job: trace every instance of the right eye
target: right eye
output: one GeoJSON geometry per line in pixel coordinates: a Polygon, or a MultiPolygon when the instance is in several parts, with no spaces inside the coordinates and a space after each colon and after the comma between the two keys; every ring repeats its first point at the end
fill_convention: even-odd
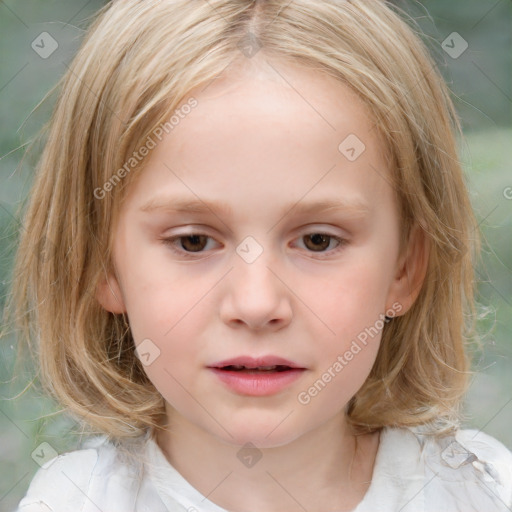
{"type": "Polygon", "coordinates": [[[165,245],[169,246],[174,252],[186,257],[194,257],[189,255],[196,253],[203,253],[208,245],[208,241],[213,241],[214,239],[206,235],[199,233],[188,233],[171,237],[163,238],[162,241],[165,245]]]}

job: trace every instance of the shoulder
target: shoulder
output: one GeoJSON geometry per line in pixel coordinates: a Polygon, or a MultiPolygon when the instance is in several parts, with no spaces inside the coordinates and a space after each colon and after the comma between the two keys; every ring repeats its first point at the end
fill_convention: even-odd
{"type": "Polygon", "coordinates": [[[104,436],[99,436],[86,441],[81,449],[59,455],[43,464],[32,480],[25,496],[18,505],[17,512],[33,512],[73,510],[77,512],[85,509],[86,503],[91,497],[91,487],[94,483],[95,477],[99,475],[104,479],[120,471],[123,473],[123,468],[118,459],[117,448],[104,436]]]}
{"type": "Polygon", "coordinates": [[[507,483],[512,488],[512,452],[499,441],[491,436],[481,431],[480,430],[460,430],[456,433],[455,438],[452,442],[457,443],[452,445],[456,454],[455,448],[459,446],[466,448],[466,451],[473,454],[473,464],[477,460],[481,462],[486,462],[492,465],[496,471],[495,477],[502,476],[503,483],[507,483]]]}
{"type": "Polygon", "coordinates": [[[512,453],[499,441],[489,435],[477,430],[458,430],[448,435],[436,436],[422,433],[420,429],[393,428],[386,429],[387,447],[388,453],[399,452],[399,457],[395,456],[395,462],[399,458],[410,471],[411,478],[417,478],[420,474],[426,486],[422,492],[426,503],[436,504],[439,510],[484,510],[488,511],[509,510],[512,503],[512,453]],[[445,507],[453,502],[453,508],[445,507]]]}
{"type": "Polygon", "coordinates": [[[399,446],[408,447],[409,451],[418,452],[424,451],[425,447],[440,449],[439,454],[441,459],[450,466],[459,466],[470,459],[486,460],[493,463],[498,467],[510,467],[512,463],[512,452],[502,443],[493,437],[479,430],[473,429],[460,429],[446,435],[430,435],[425,433],[419,428],[387,428],[385,430],[389,445],[394,447],[399,446]]]}

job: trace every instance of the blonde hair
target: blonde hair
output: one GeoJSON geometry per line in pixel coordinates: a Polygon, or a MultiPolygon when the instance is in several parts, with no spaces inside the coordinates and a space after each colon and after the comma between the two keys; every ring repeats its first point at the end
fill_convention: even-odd
{"type": "Polygon", "coordinates": [[[95,298],[97,284],[111,266],[112,235],[120,205],[126,191],[146,162],[142,160],[100,199],[95,191],[102,188],[144,143],[157,126],[167,122],[192,89],[213,80],[236,59],[244,60],[241,50],[247,41],[269,56],[324,72],[352,88],[371,110],[377,131],[392,158],[392,175],[402,218],[402,248],[415,224],[422,228],[430,244],[427,274],[416,303],[405,315],[393,319],[384,328],[380,348],[369,378],[348,404],[347,417],[357,431],[374,430],[391,425],[426,425],[437,434],[457,427],[460,401],[468,385],[468,337],[474,324],[473,287],[473,261],[478,252],[478,233],[457,154],[456,136],[461,130],[449,92],[422,40],[404,19],[401,11],[384,1],[370,0],[163,0],[157,1],[115,0],[99,12],[61,83],[61,91],[30,195],[14,273],[13,306],[24,336],[39,355],[42,382],[61,404],[94,429],[117,438],[137,436],[152,426],[160,428],[165,402],[147,377],[135,353],[132,336],[123,316],[105,312],[95,298]]]}

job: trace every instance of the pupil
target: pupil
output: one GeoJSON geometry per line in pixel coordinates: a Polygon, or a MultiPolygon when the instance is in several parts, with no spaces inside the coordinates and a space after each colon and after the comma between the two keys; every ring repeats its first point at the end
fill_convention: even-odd
{"type": "Polygon", "coordinates": [[[306,241],[306,246],[311,249],[317,251],[318,249],[322,250],[328,247],[329,243],[330,235],[314,234],[312,235],[308,235],[305,237],[306,241]],[[310,246],[311,245],[307,243],[307,239],[312,241],[314,245],[310,246]],[[321,244],[321,246],[320,246],[316,244],[321,244]]]}
{"type": "Polygon", "coordinates": [[[207,237],[203,235],[193,235],[187,236],[182,238],[183,242],[182,243],[182,247],[187,250],[191,252],[198,252],[204,248],[206,239],[207,237]],[[198,249],[197,245],[201,245],[198,249]],[[187,243],[191,241],[191,244],[187,243]]]}

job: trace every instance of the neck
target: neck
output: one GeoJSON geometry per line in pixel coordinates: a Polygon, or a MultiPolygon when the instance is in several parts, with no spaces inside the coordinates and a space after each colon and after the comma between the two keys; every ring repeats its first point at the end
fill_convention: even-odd
{"type": "Polygon", "coordinates": [[[189,422],[180,415],[173,413],[170,430],[157,432],[157,442],[169,461],[188,482],[211,501],[223,508],[233,511],[256,512],[296,512],[306,510],[311,512],[335,510],[340,512],[352,510],[361,500],[369,487],[378,443],[378,435],[354,436],[346,422],[344,416],[336,416],[318,429],[311,431],[284,445],[266,448],[228,444],[189,422]]]}

